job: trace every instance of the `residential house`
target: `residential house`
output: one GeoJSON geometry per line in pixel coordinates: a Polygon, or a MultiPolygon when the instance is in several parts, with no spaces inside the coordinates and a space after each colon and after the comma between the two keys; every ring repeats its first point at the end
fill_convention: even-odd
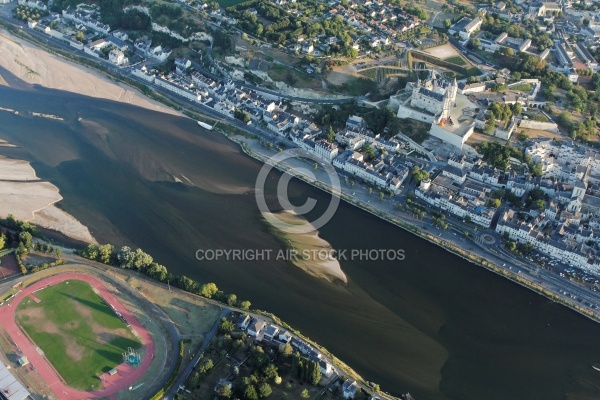
{"type": "Polygon", "coordinates": [[[279,342],[288,343],[292,340],[292,337],[289,331],[280,331],[278,337],[279,342]]]}
{"type": "Polygon", "coordinates": [[[269,324],[263,329],[264,338],[268,340],[272,340],[277,336],[279,332],[279,328],[273,325],[269,324]]]}
{"type": "Polygon", "coordinates": [[[258,319],[253,319],[251,323],[248,325],[247,332],[250,336],[256,337],[262,332],[266,325],[267,325],[265,321],[258,319]]]}
{"type": "Polygon", "coordinates": [[[112,49],[109,54],[109,61],[113,63],[118,66],[120,66],[128,64],[129,60],[128,59],[122,51],[118,49],[112,49]]]}
{"type": "Polygon", "coordinates": [[[246,330],[252,321],[252,317],[248,314],[245,314],[241,316],[238,322],[238,327],[242,330],[246,330]]]}
{"type": "Polygon", "coordinates": [[[349,379],[343,383],[342,386],[342,396],[346,399],[354,399],[360,390],[358,383],[354,380],[349,379]]]}

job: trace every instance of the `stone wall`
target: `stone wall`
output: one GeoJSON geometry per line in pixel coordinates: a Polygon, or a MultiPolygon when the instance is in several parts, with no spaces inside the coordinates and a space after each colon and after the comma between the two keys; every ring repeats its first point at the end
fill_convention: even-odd
{"type": "Polygon", "coordinates": [[[520,128],[534,129],[547,131],[556,133],[560,132],[557,124],[552,122],[545,122],[529,120],[522,119],[519,125],[520,128]]]}

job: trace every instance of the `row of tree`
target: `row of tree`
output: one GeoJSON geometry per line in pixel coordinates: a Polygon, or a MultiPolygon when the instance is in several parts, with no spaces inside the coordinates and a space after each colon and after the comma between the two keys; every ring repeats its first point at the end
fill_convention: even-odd
{"type": "Polygon", "coordinates": [[[152,256],[140,249],[132,250],[129,246],[124,246],[117,250],[114,246],[107,244],[98,246],[93,244],[88,244],[80,253],[81,256],[87,259],[100,262],[109,265],[117,266],[122,268],[135,270],[143,273],[153,279],[164,283],[168,282],[173,285],[193,294],[197,294],[209,299],[214,299],[245,310],[249,309],[252,304],[248,301],[244,301],[238,302],[236,294],[226,294],[218,289],[216,283],[210,283],[200,284],[194,280],[184,275],[179,276],[169,272],[165,266],[154,261],[152,256]]]}
{"type": "Polygon", "coordinates": [[[297,353],[292,356],[292,362],[291,375],[305,382],[307,382],[313,385],[317,385],[321,378],[321,372],[320,368],[319,363],[313,360],[303,356],[297,353]]]}

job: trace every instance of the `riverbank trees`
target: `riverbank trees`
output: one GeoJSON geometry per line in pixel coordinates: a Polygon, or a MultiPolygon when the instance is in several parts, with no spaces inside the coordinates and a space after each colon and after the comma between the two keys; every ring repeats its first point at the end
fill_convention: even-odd
{"type": "MultiPolygon", "coordinates": [[[[156,262],[151,255],[138,248],[134,251],[129,246],[123,246],[117,250],[114,246],[107,244],[98,246],[94,244],[88,244],[84,249],[79,252],[79,255],[87,259],[122,268],[138,271],[155,280],[164,283],[168,283],[188,292],[210,299],[214,299],[232,306],[238,305],[237,295],[233,294],[226,294],[218,288],[216,284],[211,282],[202,284],[184,275],[181,276],[170,273],[166,267],[156,262]]],[[[239,303],[239,307],[243,310],[248,310],[252,304],[249,301],[245,300],[239,303]]]]}

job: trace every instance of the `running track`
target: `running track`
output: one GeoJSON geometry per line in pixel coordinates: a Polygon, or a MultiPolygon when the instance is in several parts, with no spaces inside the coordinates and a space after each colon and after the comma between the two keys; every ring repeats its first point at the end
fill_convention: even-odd
{"type": "Polygon", "coordinates": [[[98,279],[84,274],[66,273],[43,279],[25,288],[7,304],[0,306],[0,319],[3,327],[21,351],[28,359],[35,370],[54,393],[57,398],[63,400],[96,399],[108,397],[112,398],[115,393],[126,390],[142,377],[151,363],[154,353],[154,343],[150,334],[141,324],[115,297],[98,279]],[[15,309],[22,300],[36,290],[67,280],[78,280],[87,282],[110,304],[119,312],[137,333],[145,348],[145,356],[138,367],[134,368],[124,363],[116,367],[118,373],[110,378],[107,374],[102,375],[102,380],[106,379],[106,388],[93,392],[88,392],[72,389],[65,384],[54,369],[45,358],[38,353],[35,346],[22,331],[15,321],[15,309]]]}

